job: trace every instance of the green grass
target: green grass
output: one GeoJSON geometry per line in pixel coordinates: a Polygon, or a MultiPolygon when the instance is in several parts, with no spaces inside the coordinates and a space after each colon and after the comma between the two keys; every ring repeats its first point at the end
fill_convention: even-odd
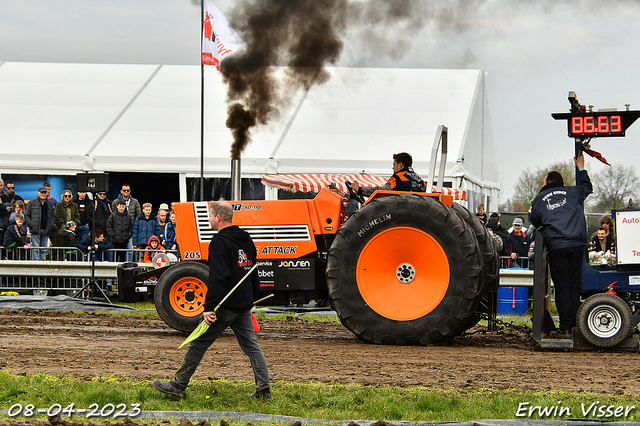
{"type": "Polygon", "coordinates": [[[146,302],[120,302],[117,295],[109,297],[113,304],[127,306],[132,307],[138,310],[143,311],[151,311],[151,310],[155,311],[155,304],[151,296],[146,302]]]}
{"type": "Polygon", "coordinates": [[[276,382],[272,384],[273,400],[268,402],[245,398],[245,394],[254,391],[253,383],[246,381],[217,380],[192,382],[183,400],[174,401],[152,389],[149,381],[132,380],[125,377],[104,376],[87,379],[80,379],[44,374],[14,375],[3,369],[0,373],[0,409],[8,409],[17,404],[24,406],[31,404],[37,408],[48,408],[55,404],[65,407],[72,403],[78,408],[87,408],[94,404],[101,408],[108,404],[126,404],[129,410],[136,403],[144,411],[211,411],[248,412],[330,420],[446,421],[460,422],[483,419],[499,419],[562,420],[577,419],[635,421],[637,416],[634,408],[627,417],[601,417],[583,414],[581,404],[588,408],[591,404],[621,406],[640,406],[635,395],[605,395],[556,391],[525,392],[514,389],[502,390],[482,389],[463,391],[445,388],[402,387],[383,387],[335,384],[276,382]],[[562,407],[568,408],[572,414],[540,416],[537,409],[530,417],[528,409],[533,406],[546,407],[559,413],[562,407]],[[519,410],[525,416],[516,416],[519,410]]]}

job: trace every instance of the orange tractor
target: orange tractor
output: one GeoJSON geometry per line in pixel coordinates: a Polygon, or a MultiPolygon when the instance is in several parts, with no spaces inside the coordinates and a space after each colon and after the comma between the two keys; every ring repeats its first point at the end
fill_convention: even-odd
{"type": "MultiPolygon", "coordinates": [[[[476,324],[491,292],[497,289],[499,268],[498,257],[492,239],[481,222],[469,211],[439,191],[424,193],[377,191],[354,213],[347,218],[345,213],[348,199],[358,195],[345,193],[335,188],[323,188],[313,200],[233,201],[234,223],[248,232],[256,243],[260,284],[265,296],[272,293],[276,296],[266,302],[270,305],[285,305],[313,300],[329,302],[345,326],[362,340],[379,344],[424,345],[461,333],[476,324]]],[[[198,325],[204,304],[208,278],[208,246],[213,233],[209,226],[206,201],[175,204],[177,236],[182,261],[155,272],[160,274],[154,294],[157,311],[167,324],[178,330],[190,331],[198,325]]],[[[436,146],[442,141],[443,153],[441,164],[446,163],[446,128],[441,126],[436,146]]],[[[439,182],[443,180],[444,169],[442,165],[439,182]]]]}

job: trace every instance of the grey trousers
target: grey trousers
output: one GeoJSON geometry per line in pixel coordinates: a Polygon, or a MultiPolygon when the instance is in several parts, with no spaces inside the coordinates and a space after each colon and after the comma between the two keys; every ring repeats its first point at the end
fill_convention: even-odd
{"type": "Polygon", "coordinates": [[[242,350],[249,358],[253,371],[257,390],[270,389],[266,360],[257,340],[253,327],[250,310],[242,313],[237,313],[220,307],[216,313],[216,320],[204,334],[189,344],[182,363],[170,384],[179,389],[184,390],[195,372],[206,351],[227,327],[231,327],[242,350]]]}

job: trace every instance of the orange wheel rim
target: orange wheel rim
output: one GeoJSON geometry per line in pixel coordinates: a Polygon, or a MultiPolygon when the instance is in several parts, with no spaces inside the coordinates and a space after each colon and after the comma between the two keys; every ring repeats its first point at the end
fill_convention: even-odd
{"type": "Polygon", "coordinates": [[[207,289],[206,285],[200,280],[194,277],[186,277],[178,280],[172,286],[169,294],[170,304],[173,310],[179,314],[186,317],[193,317],[201,314],[204,310],[204,306],[207,289]]]}
{"type": "Polygon", "coordinates": [[[376,234],[365,246],[361,252],[356,265],[356,278],[359,291],[369,307],[385,318],[402,321],[407,321],[419,318],[431,312],[442,300],[449,286],[450,276],[449,262],[443,248],[432,236],[421,230],[409,227],[394,227],[376,234]]]}

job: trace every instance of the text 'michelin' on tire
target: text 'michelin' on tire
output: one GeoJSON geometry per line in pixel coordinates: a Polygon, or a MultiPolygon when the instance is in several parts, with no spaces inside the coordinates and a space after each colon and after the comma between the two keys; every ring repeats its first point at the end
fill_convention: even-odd
{"type": "Polygon", "coordinates": [[[482,256],[474,233],[461,217],[450,208],[429,197],[401,193],[374,201],[353,214],[338,232],[329,252],[327,271],[327,283],[332,307],[336,310],[343,325],[364,341],[383,344],[424,345],[457,334],[475,310],[482,291],[482,256]]]}
{"type": "Polygon", "coordinates": [[[196,328],[200,321],[200,317],[204,310],[209,272],[209,268],[205,264],[193,261],[186,261],[171,266],[167,271],[163,273],[158,281],[154,294],[154,302],[159,316],[171,327],[177,330],[188,332],[196,328]]]}
{"type": "Polygon", "coordinates": [[[614,346],[620,343],[627,337],[632,326],[632,313],[630,308],[626,302],[616,295],[608,293],[603,293],[590,296],[580,306],[577,316],[578,329],[588,342],[599,347],[609,347],[614,346]]]}

